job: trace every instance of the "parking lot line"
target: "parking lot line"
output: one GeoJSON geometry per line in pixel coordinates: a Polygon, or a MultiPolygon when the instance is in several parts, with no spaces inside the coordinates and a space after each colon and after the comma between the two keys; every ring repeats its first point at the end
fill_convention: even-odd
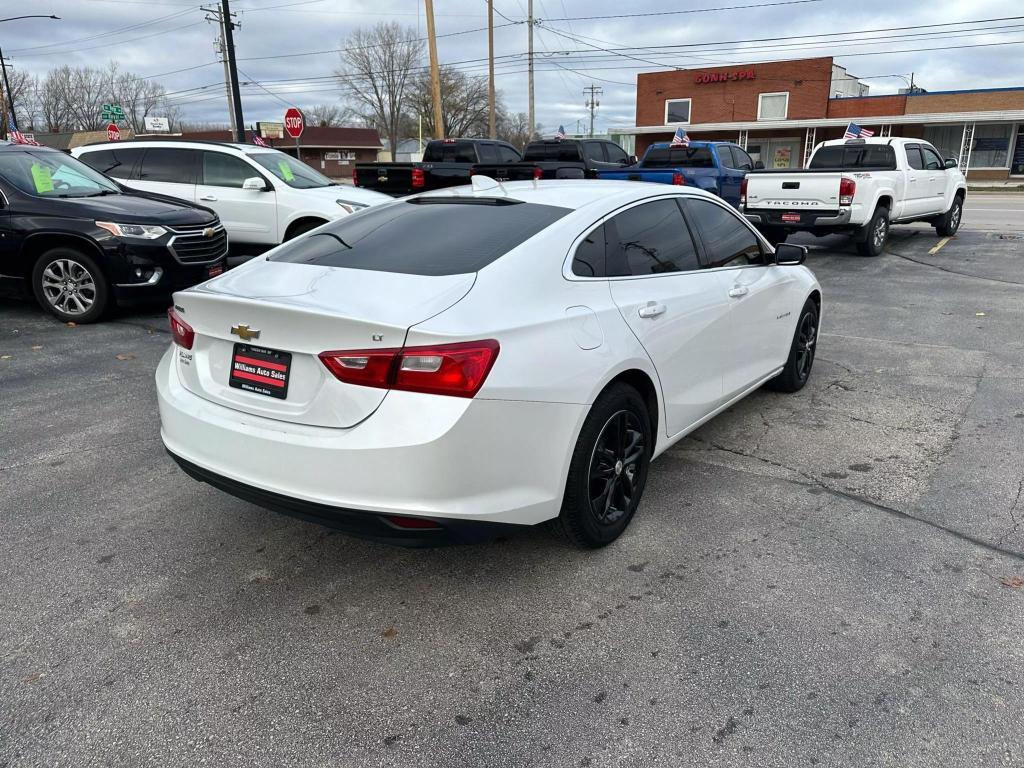
{"type": "Polygon", "coordinates": [[[945,237],[940,240],[934,247],[929,250],[928,254],[935,254],[943,247],[948,243],[951,237],[945,237]]]}

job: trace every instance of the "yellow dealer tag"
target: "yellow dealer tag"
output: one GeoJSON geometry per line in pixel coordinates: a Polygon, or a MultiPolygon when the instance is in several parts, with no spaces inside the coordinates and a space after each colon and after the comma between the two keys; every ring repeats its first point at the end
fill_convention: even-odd
{"type": "Polygon", "coordinates": [[[295,178],[294,174],[288,165],[285,161],[279,161],[278,166],[283,178],[286,182],[290,182],[295,178]]]}
{"type": "Polygon", "coordinates": [[[31,167],[32,176],[36,192],[41,194],[54,191],[54,187],[52,178],[50,168],[34,162],[31,167]]]}

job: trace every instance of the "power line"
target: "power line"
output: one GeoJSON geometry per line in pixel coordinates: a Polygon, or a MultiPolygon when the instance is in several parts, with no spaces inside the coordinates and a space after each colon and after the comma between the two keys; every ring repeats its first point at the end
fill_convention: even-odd
{"type": "Polygon", "coordinates": [[[671,11],[645,12],[626,14],[568,17],[549,19],[544,21],[568,21],[617,19],[690,14],[719,11],[738,10],[747,10],[778,6],[784,6],[820,2],[824,0],[777,0],[773,2],[739,5],[671,11]]]}
{"type": "Polygon", "coordinates": [[[172,13],[156,18],[89,36],[17,49],[9,49],[7,54],[12,54],[48,48],[60,47],[64,53],[63,47],[69,45],[115,35],[128,31],[132,31],[144,27],[188,14],[194,6],[185,10],[172,13]]]}

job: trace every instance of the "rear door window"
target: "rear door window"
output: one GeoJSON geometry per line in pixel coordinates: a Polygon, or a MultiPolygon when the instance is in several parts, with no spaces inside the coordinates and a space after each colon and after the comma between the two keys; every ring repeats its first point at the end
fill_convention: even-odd
{"type": "Polygon", "coordinates": [[[478,147],[479,158],[481,163],[494,164],[498,163],[499,161],[498,153],[494,144],[486,143],[480,143],[478,147]]]}
{"type": "Polygon", "coordinates": [[[766,263],[759,240],[745,223],[730,209],[712,202],[695,198],[689,198],[684,202],[688,217],[695,227],[703,244],[708,267],[759,265],[766,263]]]}
{"type": "Polygon", "coordinates": [[[143,149],[135,147],[122,148],[83,153],[79,158],[83,162],[95,170],[110,177],[120,179],[131,179],[135,167],[143,153],[143,149]]]}
{"type": "Polygon", "coordinates": [[[676,199],[663,199],[635,206],[614,217],[611,221],[615,237],[608,250],[608,275],[624,276],[628,275],[637,276],[695,270],[700,268],[696,250],[676,199]]]}
{"type": "Polygon", "coordinates": [[[179,148],[161,148],[146,148],[137,179],[142,181],[187,184],[195,184],[199,152],[195,150],[179,148]]]}
{"type": "Polygon", "coordinates": [[[430,276],[461,274],[478,271],[571,212],[567,208],[510,201],[506,199],[428,197],[373,207],[322,226],[317,233],[285,244],[269,260],[275,261],[430,276]]]}
{"type": "Polygon", "coordinates": [[[924,166],[923,159],[919,145],[907,145],[906,148],[907,159],[909,167],[916,170],[923,170],[924,166]]]}

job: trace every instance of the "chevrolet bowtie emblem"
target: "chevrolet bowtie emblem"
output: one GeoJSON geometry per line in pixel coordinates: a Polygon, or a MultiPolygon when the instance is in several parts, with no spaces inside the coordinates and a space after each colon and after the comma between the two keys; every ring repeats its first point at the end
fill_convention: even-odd
{"type": "Polygon", "coordinates": [[[215,228],[205,228],[202,233],[205,238],[211,238],[215,236],[216,232],[215,228]]]}
{"type": "Polygon", "coordinates": [[[252,329],[246,324],[233,325],[230,330],[231,334],[237,335],[243,340],[247,341],[253,339],[259,338],[261,332],[257,329],[252,329]]]}

